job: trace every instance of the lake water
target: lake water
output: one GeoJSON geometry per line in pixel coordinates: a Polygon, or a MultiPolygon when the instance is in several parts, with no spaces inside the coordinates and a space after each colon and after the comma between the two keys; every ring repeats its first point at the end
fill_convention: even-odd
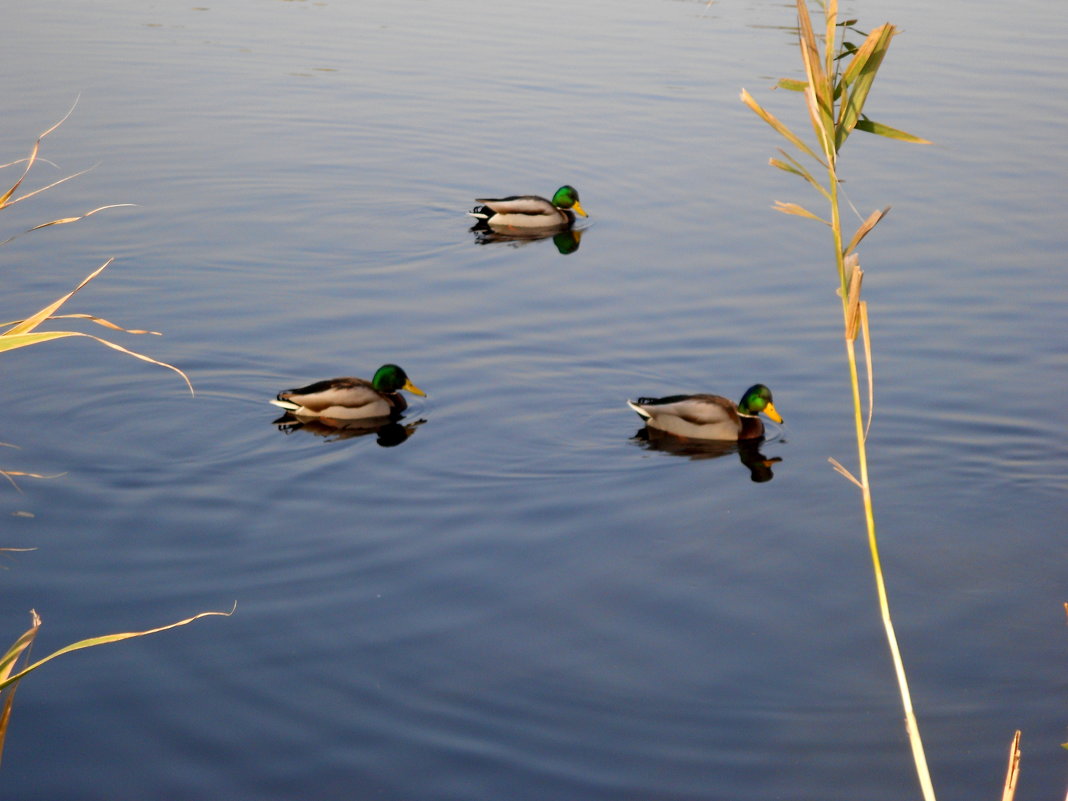
{"type": "MultiPolygon", "coordinates": [[[[15,160],[80,97],[72,117],[45,141],[34,186],[96,164],[94,171],[4,212],[1,236],[110,203],[138,204],[20,237],[2,248],[2,319],[18,319],[61,295],[111,255],[117,260],[67,307],[165,336],[113,338],[183,368],[197,387],[193,398],[174,374],[78,339],[3,354],[3,468],[65,475],[0,489],[1,546],[37,549],[2,555],[0,620],[8,642],[25,629],[31,607],[44,618],[35,657],[87,636],[144,629],[237,602],[235,615],[58,659],[20,685],[0,776],[3,798],[26,799],[895,799],[919,797],[876,597],[857,491],[826,460],[856,461],[830,244],[822,226],[770,210],[776,198],[817,205],[805,184],[765,164],[781,141],[737,100],[743,87],[801,131],[807,128],[797,96],[770,90],[776,78],[799,73],[789,3],[659,0],[522,3],[252,1],[205,5],[55,0],[7,10],[0,162],[15,160]],[[769,384],[785,421],[760,448],[772,471],[753,476],[738,455],[680,454],[648,447],[625,398],[708,390],[736,398],[755,381],[769,384]],[[336,375],[365,375],[394,360],[429,394],[413,400],[403,443],[279,432],[268,399],[281,389],[336,375]],[[464,213],[477,197],[552,190],[571,182],[591,215],[577,251],[564,255],[551,242],[477,244],[464,213]]],[[[997,798],[1013,730],[1024,731],[1020,799],[1061,798],[1068,782],[1066,483],[1065,192],[1068,16],[1054,3],[888,1],[843,5],[843,15],[901,26],[868,107],[871,117],[936,141],[926,148],[855,134],[842,154],[846,193],[861,212],[894,207],[861,249],[875,354],[876,394],[870,453],[880,543],[895,620],[935,784],[942,798],[997,798]]]]}

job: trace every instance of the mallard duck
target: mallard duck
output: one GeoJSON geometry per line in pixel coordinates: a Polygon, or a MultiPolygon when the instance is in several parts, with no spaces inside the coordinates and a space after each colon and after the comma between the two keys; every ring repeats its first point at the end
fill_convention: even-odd
{"type": "Polygon", "coordinates": [[[635,401],[627,401],[628,406],[644,419],[647,426],[680,436],[697,439],[728,441],[757,439],[764,435],[764,425],[757,415],[761,412],[777,423],[783,423],[782,418],[774,407],[770,390],[762,384],[756,384],[747,390],[737,406],[723,396],[707,394],[679,395],[657,398],[640,398],[635,401]]]}
{"type": "Polygon", "coordinates": [[[284,409],[296,418],[322,418],[351,420],[365,418],[387,418],[395,416],[407,408],[407,402],[397,391],[404,390],[425,397],[426,393],[412,383],[403,369],[393,364],[386,364],[379,368],[371,381],[353,377],[342,377],[324,380],[299,388],[281,391],[271,403],[284,409]]]}
{"type": "Polygon", "coordinates": [[[477,198],[476,202],[482,204],[467,213],[494,228],[552,228],[569,227],[574,224],[576,213],[584,217],[588,216],[580,204],[577,191],[568,184],[559,188],[550,200],[543,197],[534,195],[512,196],[498,199],[486,198],[477,198]]]}

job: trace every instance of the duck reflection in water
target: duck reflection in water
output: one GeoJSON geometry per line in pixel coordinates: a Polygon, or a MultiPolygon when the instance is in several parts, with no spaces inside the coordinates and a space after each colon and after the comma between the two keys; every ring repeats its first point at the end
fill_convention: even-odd
{"type": "Polygon", "coordinates": [[[712,459],[736,453],[742,463],[750,472],[752,482],[763,483],[769,481],[774,477],[771,465],[782,461],[781,457],[768,458],[760,450],[763,440],[741,440],[734,442],[689,439],[650,427],[643,427],[631,439],[647,450],[661,451],[693,460],[712,459]]]}
{"type": "Polygon", "coordinates": [[[394,447],[406,441],[427,420],[404,421],[390,417],[368,418],[360,420],[331,420],[320,418],[298,418],[288,412],[272,422],[283,433],[290,434],[300,430],[310,434],[322,437],[329,441],[337,441],[371,435],[375,435],[377,444],[382,447],[394,447]]]}
{"type": "Polygon", "coordinates": [[[506,245],[515,248],[527,245],[540,240],[551,238],[554,245],[561,255],[569,255],[577,251],[580,245],[583,230],[571,229],[554,233],[550,231],[531,231],[508,233],[496,230],[480,222],[469,229],[474,235],[475,242],[479,245],[506,245]]]}

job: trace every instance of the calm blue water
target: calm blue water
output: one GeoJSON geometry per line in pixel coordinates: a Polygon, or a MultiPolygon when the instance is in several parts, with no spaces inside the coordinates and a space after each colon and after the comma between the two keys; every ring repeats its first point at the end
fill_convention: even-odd
{"type": "MultiPolygon", "coordinates": [[[[198,390],[192,399],[176,375],[74,339],[3,355],[3,468],[66,475],[0,490],[1,545],[37,550],[2,556],[0,631],[13,641],[36,608],[44,620],[35,656],[90,635],[147,628],[238,602],[236,615],[56,660],[20,685],[0,776],[5,799],[894,799],[918,797],[854,487],[830,470],[828,457],[855,462],[829,242],[818,225],[772,212],[773,199],[816,204],[802,183],[765,165],[780,141],[737,100],[742,86],[801,129],[798,99],[769,87],[799,69],[788,3],[658,0],[543,4],[238,2],[206,6],[58,1],[7,13],[0,162],[15,160],[80,96],[74,115],[46,141],[35,186],[98,163],[92,172],[3,213],[1,236],[111,202],[138,204],[22,237],[1,248],[4,320],[39,309],[112,255],[117,261],[68,306],[165,336],[114,338],[184,368],[198,390]],[[737,453],[704,459],[646,448],[626,397],[702,390],[736,397],[754,381],[768,383],[787,422],[762,447],[774,477],[755,483],[737,453]],[[276,431],[268,399],[281,389],[338,374],[366,375],[394,360],[430,395],[413,403],[407,422],[423,420],[399,446],[276,431]],[[477,196],[551,191],[566,181],[578,187],[591,218],[577,251],[562,256],[552,242],[477,245],[463,214],[477,196]]],[[[997,797],[1012,732],[1024,730],[1020,798],[1060,798],[1066,785],[1065,450],[1064,185],[1068,21],[1054,4],[892,2],[842,7],[868,27],[888,19],[901,27],[868,107],[873,118],[935,140],[927,149],[856,135],[843,154],[846,193],[861,212],[894,206],[862,248],[877,374],[871,473],[891,602],[936,787],[942,798],[997,797]]]]}

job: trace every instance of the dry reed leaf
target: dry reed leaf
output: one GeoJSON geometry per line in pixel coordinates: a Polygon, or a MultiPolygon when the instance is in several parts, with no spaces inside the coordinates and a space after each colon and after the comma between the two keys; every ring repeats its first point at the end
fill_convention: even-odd
{"type": "Polygon", "coordinates": [[[29,156],[26,160],[26,165],[21,176],[9,190],[0,197],[0,209],[19,201],[28,196],[21,197],[14,201],[8,202],[22,183],[37,159],[41,141],[65,122],[73,112],[78,102],[77,97],[74,103],[64,117],[44,132],[39,135],[32,148],[29,156]]]}
{"type": "Polygon", "coordinates": [[[818,48],[813,31],[805,0],[797,0],[800,47],[808,84],[805,90],[806,101],[814,131],[826,158],[830,164],[835,162],[836,154],[833,144],[834,140],[834,126],[831,111],[833,104],[833,93],[827,81],[827,74],[820,63],[818,48]]]}
{"type": "Polygon", "coordinates": [[[103,338],[82,332],[62,331],[48,331],[22,334],[12,334],[6,332],[0,336],[0,352],[6,351],[41,343],[47,341],[69,337],[86,337],[92,339],[105,346],[143,361],[172,370],[182,377],[191,393],[195,397],[195,392],[188,376],[179,368],[170,364],[129,349],[103,338]]]}
{"type": "Polygon", "coordinates": [[[829,222],[795,203],[791,203],[779,201],[775,201],[773,208],[783,213],[788,214],[806,217],[816,220],[830,226],[829,222]]]}
{"type": "MultiPolygon", "coordinates": [[[[71,314],[53,315],[46,320],[73,319],[84,319],[110,329],[136,335],[153,335],[162,336],[161,332],[137,329],[127,329],[105,319],[92,315],[84,313],[69,313],[71,314]]],[[[20,320],[0,323],[0,328],[7,326],[13,326],[23,322],[20,320]]]]}
{"type": "Polygon", "coordinates": [[[888,213],[891,207],[888,206],[881,210],[877,210],[870,215],[862,224],[855,233],[843,252],[843,256],[847,258],[863,239],[888,213]]]}
{"type": "MultiPolygon", "coordinates": [[[[25,234],[41,229],[52,226],[73,223],[87,218],[101,211],[108,209],[122,207],[133,207],[137,204],[123,203],[106,205],[92,210],[80,216],[62,218],[39,224],[12,236],[5,240],[0,242],[0,246],[5,245],[25,234]]],[[[18,199],[21,200],[31,195],[24,195],[18,199]]],[[[44,191],[49,186],[37,191],[44,191]]]]}
{"type": "Polygon", "coordinates": [[[1021,731],[1017,730],[1010,745],[1007,771],[1003,788],[1002,801],[1011,801],[1014,797],[1018,778],[1021,753],[1020,749],[1021,731]]]}
{"type": "MultiPolygon", "coordinates": [[[[11,206],[40,194],[61,184],[85,174],[95,168],[96,165],[90,167],[59,179],[47,185],[26,193],[0,207],[1,209],[7,206],[11,206]]],[[[36,158],[36,160],[41,161],[45,159],[36,158]]]]}
{"type": "Polygon", "coordinates": [[[863,272],[859,267],[859,259],[856,253],[852,253],[844,262],[844,267],[848,271],[847,284],[848,294],[846,304],[846,338],[850,341],[855,341],[858,332],[860,295],[863,278],[863,272]]]}
{"type": "Polygon", "coordinates": [[[868,383],[868,416],[864,431],[864,440],[867,440],[873,418],[874,398],[873,368],[869,321],[866,301],[861,301],[859,305],[859,311],[863,336],[866,368],[868,383]]]}
{"type": "Polygon", "coordinates": [[[804,94],[811,121],[819,143],[826,159],[830,164],[835,165],[837,155],[834,145],[833,128],[830,124],[830,116],[823,114],[820,108],[816,93],[809,84],[805,89],[804,94]]]}
{"type": "Polygon", "coordinates": [[[834,48],[836,37],[838,6],[837,0],[827,0],[825,7],[825,24],[826,22],[824,43],[825,53],[825,61],[824,70],[827,75],[832,75],[834,71],[834,61],[835,57],[834,48]]]}
{"type": "MultiPolygon", "coordinates": [[[[826,74],[820,63],[818,47],[812,27],[811,21],[805,0],[797,0],[799,39],[803,64],[810,88],[814,83],[818,101],[830,100],[823,96],[826,92],[826,74]]],[[[829,103],[825,104],[829,107],[829,103]]]]}
{"type": "Polygon", "coordinates": [[[801,151],[809,155],[825,167],[827,166],[821,157],[817,154],[784,124],[760,106],[744,88],[740,96],[742,101],[768,124],[801,151]]]}
{"type": "Polygon", "coordinates": [[[113,262],[114,258],[109,258],[98,268],[88,276],[71,292],[45,307],[13,328],[0,334],[0,337],[27,333],[31,331],[47,318],[70,298],[85,286],[109,265],[113,262]]]}
{"type": "Polygon", "coordinates": [[[865,489],[864,488],[860,481],[855,478],[850,472],[835,459],[829,456],[828,460],[832,465],[836,472],[844,476],[862,490],[865,489]]]}
{"type": "Polygon", "coordinates": [[[779,152],[788,163],[788,165],[774,158],[769,159],[770,165],[798,175],[807,181],[829,201],[833,198],[830,193],[808,172],[801,163],[780,148],[776,148],[779,152]]]}
{"type": "MultiPolygon", "coordinates": [[[[66,472],[58,474],[54,474],[50,475],[33,473],[15,470],[0,470],[0,475],[7,479],[14,489],[21,494],[22,490],[14,479],[15,476],[36,478],[43,479],[52,479],[64,476],[66,472]]],[[[9,549],[0,549],[1,550],[11,550],[9,549]]]]}
{"type": "MultiPolygon", "coordinates": [[[[67,653],[103,644],[107,644],[158,633],[185,625],[207,616],[231,616],[236,610],[236,601],[230,612],[222,611],[214,611],[202,612],[180,621],[159,627],[139,632],[130,632],[99,636],[79,641],[62,648],[24,668],[13,675],[7,676],[2,670],[4,663],[0,663],[0,690],[17,682],[26,675],[51,660],[67,653]]],[[[41,623],[37,618],[37,627],[41,623]]],[[[31,629],[34,635],[36,629],[31,629]]],[[[32,641],[32,635],[28,638],[32,641]]]]}
{"type": "MultiPolygon", "coordinates": [[[[28,656],[29,650],[40,626],[41,622],[39,617],[35,611],[31,609],[31,627],[9,649],[0,660],[0,682],[7,680],[18,660],[24,653],[28,656]]],[[[18,687],[13,687],[6,692],[2,693],[3,701],[0,705],[0,756],[2,756],[4,742],[9,721],[15,692],[18,687]]]]}

